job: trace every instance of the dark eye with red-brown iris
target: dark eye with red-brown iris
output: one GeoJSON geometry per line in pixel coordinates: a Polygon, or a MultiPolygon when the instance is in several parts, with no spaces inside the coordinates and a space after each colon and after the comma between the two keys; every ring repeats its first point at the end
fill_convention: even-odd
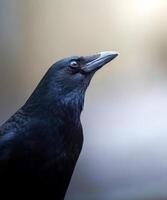
{"type": "Polygon", "coordinates": [[[71,61],[70,64],[70,68],[74,69],[78,69],[79,67],[79,63],[76,61],[71,61]]]}

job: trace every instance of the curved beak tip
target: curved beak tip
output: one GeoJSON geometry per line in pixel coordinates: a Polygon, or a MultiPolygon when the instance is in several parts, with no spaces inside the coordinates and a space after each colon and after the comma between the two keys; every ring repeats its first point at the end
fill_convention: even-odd
{"type": "Polygon", "coordinates": [[[119,55],[120,55],[120,53],[116,51],[106,51],[98,53],[100,54],[100,57],[109,57],[113,58],[113,59],[119,55]]]}

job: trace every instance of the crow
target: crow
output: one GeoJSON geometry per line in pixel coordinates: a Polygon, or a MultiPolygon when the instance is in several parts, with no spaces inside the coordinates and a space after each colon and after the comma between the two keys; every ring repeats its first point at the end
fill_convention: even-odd
{"type": "Polygon", "coordinates": [[[83,108],[85,92],[92,78],[96,71],[116,57],[119,53],[107,51],[90,56],[74,56],[65,58],[57,62],[51,66],[27,101],[11,118],[0,127],[0,189],[1,195],[7,199],[11,196],[18,199],[31,198],[40,198],[60,200],[64,199],[72,175],[78,158],[82,148],[83,140],[83,135],[82,126],[80,120],[80,115],[83,108]]]}

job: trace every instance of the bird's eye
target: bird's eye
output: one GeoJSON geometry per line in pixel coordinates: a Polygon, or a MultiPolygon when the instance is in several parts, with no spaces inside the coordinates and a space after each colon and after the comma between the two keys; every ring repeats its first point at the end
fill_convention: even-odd
{"type": "Polygon", "coordinates": [[[70,63],[70,67],[74,69],[78,68],[79,67],[79,63],[76,61],[71,61],[70,63]]]}

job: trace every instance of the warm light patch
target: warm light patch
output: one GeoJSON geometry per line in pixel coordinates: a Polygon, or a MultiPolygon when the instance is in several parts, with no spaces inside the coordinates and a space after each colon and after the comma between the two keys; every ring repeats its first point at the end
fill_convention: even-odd
{"type": "Polygon", "coordinates": [[[157,9],[159,5],[159,2],[161,1],[155,0],[140,0],[138,4],[138,12],[140,16],[148,16],[153,14],[157,9]]]}

